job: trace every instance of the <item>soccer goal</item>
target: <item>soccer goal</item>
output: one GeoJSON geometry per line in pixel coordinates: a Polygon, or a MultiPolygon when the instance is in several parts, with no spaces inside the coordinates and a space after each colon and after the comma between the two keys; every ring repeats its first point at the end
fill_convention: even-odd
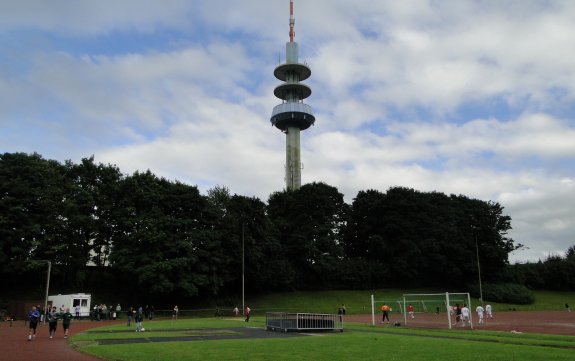
{"type": "Polygon", "coordinates": [[[442,322],[440,321],[444,314],[449,330],[455,322],[456,312],[453,306],[457,304],[461,305],[467,305],[469,309],[469,327],[473,329],[471,306],[471,302],[469,293],[452,293],[447,292],[443,293],[417,294],[403,294],[402,300],[376,300],[373,294],[371,295],[372,315],[372,325],[375,325],[375,312],[384,302],[392,307],[397,306],[399,311],[403,314],[403,320],[405,325],[410,324],[414,326],[429,326],[434,323],[438,327],[442,322]],[[413,309],[414,314],[418,314],[417,321],[408,316],[409,308],[413,309]]]}
{"type": "Polygon", "coordinates": [[[372,318],[372,325],[375,325],[375,309],[378,308],[379,310],[380,305],[386,304],[391,307],[390,308],[390,312],[393,312],[393,308],[397,306],[396,310],[400,310],[398,311],[403,313],[402,308],[403,305],[402,300],[375,300],[374,295],[371,295],[371,306],[372,310],[371,314],[372,318]]]}

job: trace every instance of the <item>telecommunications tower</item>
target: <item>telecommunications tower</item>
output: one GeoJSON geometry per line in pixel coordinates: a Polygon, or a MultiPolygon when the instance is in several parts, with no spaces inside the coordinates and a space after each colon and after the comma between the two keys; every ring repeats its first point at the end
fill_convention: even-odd
{"type": "Polygon", "coordinates": [[[298,62],[298,45],[294,40],[295,35],[294,28],[295,21],[293,10],[293,0],[290,0],[289,40],[286,44],[286,62],[276,67],[274,71],[274,76],[284,82],[274,89],[274,94],[277,98],[282,99],[282,103],[274,107],[270,121],[276,127],[286,134],[286,166],[285,171],[286,189],[297,190],[301,185],[300,138],[300,131],[309,128],[316,121],[311,107],[302,101],[311,95],[311,88],[300,82],[309,78],[311,74],[310,68],[305,64],[298,62]]]}

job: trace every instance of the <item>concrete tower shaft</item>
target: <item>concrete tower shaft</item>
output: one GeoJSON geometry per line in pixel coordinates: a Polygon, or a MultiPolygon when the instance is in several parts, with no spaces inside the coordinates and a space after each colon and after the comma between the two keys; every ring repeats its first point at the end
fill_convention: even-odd
{"type": "Polygon", "coordinates": [[[274,89],[274,95],[283,102],[274,107],[270,121],[272,125],[286,133],[286,169],[285,176],[287,189],[298,189],[301,185],[300,137],[300,132],[314,124],[315,120],[311,106],[304,104],[303,100],[309,97],[312,93],[311,88],[301,82],[311,77],[311,70],[307,65],[299,62],[299,45],[294,41],[295,35],[295,24],[293,0],[290,0],[290,30],[289,35],[290,41],[286,43],[286,62],[275,68],[273,76],[284,82],[274,89]]]}

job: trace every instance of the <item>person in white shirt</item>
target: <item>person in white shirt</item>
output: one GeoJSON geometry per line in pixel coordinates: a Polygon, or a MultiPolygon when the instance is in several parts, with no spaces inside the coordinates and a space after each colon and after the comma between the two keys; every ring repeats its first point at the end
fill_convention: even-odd
{"type": "Polygon", "coordinates": [[[76,320],[79,320],[80,318],[80,309],[81,311],[80,305],[76,305],[74,309],[75,310],[75,314],[76,320]]]}
{"type": "Polygon", "coordinates": [[[484,316],[484,308],[480,305],[478,305],[476,309],[476,312],[478,316],[478,324],[483,324],[484,322],[483,318],[484,316]]]}
{"type": "Polygon", "coordinates": [[[487,304],[485,308],[486,316],[486,317],[492,319],[493,317],[492,311],[492,307],[489,303],[488,306],[487,304]]]}
{"type": "Polygon", "coordinates": [[[462,309],[461,308],[461,313],[462,327],[466,326],[468,321],[470,321],[470,310],[465,303],[462,309]]]}

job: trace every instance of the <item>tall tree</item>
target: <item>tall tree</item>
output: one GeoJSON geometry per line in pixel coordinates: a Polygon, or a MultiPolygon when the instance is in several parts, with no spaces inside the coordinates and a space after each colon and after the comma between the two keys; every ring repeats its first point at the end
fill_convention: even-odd
{"type": "Polygon", "coordinates": [[[219,275],[224,279],[225,283],[224,291],[230,296],[237,296],[241,293],[242,277],[242,260],[244,264],[243,270],[245,290],[260,292],[264,290],[278,289],[285,285],[289,276],[280,271],[284,265],[285,260],[282,255],[280,246],[266,213],[266,204],[257,198],[238,195],[230,195],[228,188],[218,186],[208,191],[208,199],[212,207],[216,209],[218,221],[214,230],[219,240],[220,248],[216,250],[216,257],[221,263],[219,275]]]}
{"type": "Polygon", "coordinates": [[[110,252],[110,247],[116,227],[117,202],[120,197],[119,186],[122,175],[117,167],[109,165],[95,164],[93,157],[82,159],[81,164],[75,164],[70,161],[65,162],[67,179],[66,197],[62,217],[61,241],[67,248],[65,263],[69,271],[76,274],[79,278],[83,273],[82,269],[89,263],[99,266],[105,266],[110,252]]]}
{"type": "Polygon", "coordinates": [[[130,276],[131,284],[142,292],[148,292],[154,294],[169,294],[196,295],[200,287],[217,288],[218,282],[215,276],[217,264],[210,263],[210,252],[212,248],[212,238],[209,223],[210,217],[206,210],[206,201],[199,193],[197,188],[178,183],[172,183],[164,179],[159,179],[149,171],[144,173],[137,172],[123,181],[121,185],[121,192],[124,196],[119,205],[121,212],[118,223],[118,235],[114,240],[110,257],[113,266],[130,276]]]}
{"type": "Polygon", "coordinates": [[[15,271],[22,266],[23,262],[33,259],[44,259],[57,261],[62,247],[59,243],[58,233],[62,220],[60,216],[63,204],[64,196],[63,188],[65,183],[64,168],[57,162],[44,160],[41,156],[35,153],[31,155],[20,153],[9,154],[5,153],[0,158],[0,262],[5,272],[15,271]]]}
{"type": "Polygon", "coordinates": [[[397,284],[430,285],[461,285],[474,282],[477,278],[477,270],[475,238],[482,254],[481,263],[490,276],[496,275],[507,265],[507,254],[514,249],[512,240],[505,236],[510,227],[510,218],[502,214],[503,209],[499,204],[470,199],[463,196],[447,196],[438,192],[425,193],[406,188],[396,187],[390,189],[384,194],[377,191],[359,192],[352,205],[351,221],[346,238],[346,248],[350,257],[357,257],[367,263],[369,268],[373,269],[374,265],[381,269],[374,275],[381,281],[380,286],[387,286],[397,284]]]}
{"type": "Polygon", "coordinates": [[[274,193],[268,201],[268,215],[276,228],[285,257],[290,261],[291,267],[285,271],[296,274],[295,283],[291,285],[298,288],[309,287],[329,288],[338,282],[338,264],[343,258],[344,254],[342,240],[343,230],[347,223],[348,208],[343,199],[343,195],[334,187],[321,183],[311,183],[303,186],[297,190],[274,193]]]}

